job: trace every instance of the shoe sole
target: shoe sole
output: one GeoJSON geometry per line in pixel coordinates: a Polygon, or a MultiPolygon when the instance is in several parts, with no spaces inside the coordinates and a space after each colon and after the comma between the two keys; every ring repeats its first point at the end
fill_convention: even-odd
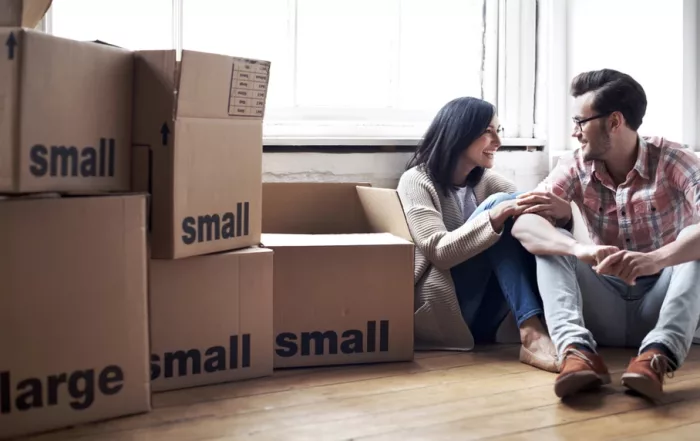
{"type": "Polygon", "coordinates": [[[598,374],[592,371],[580,371],[578,372],[573,372],[565,376],[560,378],[555,382],[554,389],[556,395],[560,398],[572,395],[578,392],[595,389],[611,383],[611,379],[609,374],[598,374]]]}
{"type": "Polygon", "coordinates": [[[663,391],[658,388],[653,382],[653,381],[642,375],[638,374],[627,373],[622,375],[621,382],[623,386],[653,400],[657,400],[661,399],[663,395],[663,391]]]}

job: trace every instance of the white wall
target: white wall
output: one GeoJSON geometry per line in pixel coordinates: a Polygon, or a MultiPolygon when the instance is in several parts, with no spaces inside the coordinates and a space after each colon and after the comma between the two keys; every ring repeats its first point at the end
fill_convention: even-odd
{"type": "MultiPolygon", "coordinates": [[[[263,180],[271,181],[370,182],[373,186],[391,188],[395,188],[402,172],[410,157],[411,153],[298,153],[263,153],[263,180]]],[[[520,190],[530,190],[548,173],[548,155],[543,152],[511,152],[499,152],[496,157],[496,166],[493,168],[515,182],[520,190]]]]}

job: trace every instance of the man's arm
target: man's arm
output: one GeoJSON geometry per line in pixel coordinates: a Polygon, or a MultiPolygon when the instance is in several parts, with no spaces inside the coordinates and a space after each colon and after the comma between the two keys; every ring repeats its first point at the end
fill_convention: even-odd
{"type": "MultiPolygon", "coordinates": [[[[687,149],[679,148],[673,158],[666,163],[664,167],[665,173],[671,186],[684,195],[686,202],[694,208],[696,215],[700,212],[700,160],[695,153],[687,149]]],[[[693,225],[685,231],[673,242],[657,250],[650,253],[662,268],[700,259],[700,232],[697,225],[693,225]]]]}
{"type": "Polygon", "coordinates": [[[658,264],[662,268],[673,266],[686,262],[700,260],[700,225],[692,225],[679,237],[673,242],[667,245],[649,253],[658,264]]]}
{"type": "Polygon", "coordinates": [[[513,226],[511,235],[518,239],[526,250],[535,255],[571,255],[591,265],[595,265],[601,262],[607,257],[619,251],[618,247],[587,244],[581,244],[570,235],[562,232],[542,217],[535,214],[523,214],[517,218],[513,226]]]}
{"type": "Polygon", "coordinates": [[[547,177],[532,191],[519,195],[519,205],[527,207],[522,213],[538,214],[554,221],[555,226],[571,231],[573,227],[573,221],[570,201],[580,194],[580,183],[578,178],[576,158],[572,157],[560,158],[557,164],[547,177]]]}
{"type": "MultiPolygon", "coordinates": [[[[656,274],[664,268],[691,261],[700,260],[700,225],[692,225],[683,230],[676,240],[656,250],[646,253],[627,251],[621,251],[612,255],[599,264],[596,269],[601,274],[615,275],[633,286],[637,277],[656,274]]],[[[691,150],[680,148],[671,150],[673,154],[662,166],[664,174],[673,188],[680,193],[685,195],[686,202],[693,207],[696,213],[700,213],[700,160],[691,150]]]]}
{"type": "Polygon", "coordinates": [[[512,235],[519,240],[525,249],[531,253],[537,255],[575,255],[575,250],[578,243],[574,238],[561,232],[543,217],[536,214],[523,214],[516,219],[512,229],[512,235]]]}

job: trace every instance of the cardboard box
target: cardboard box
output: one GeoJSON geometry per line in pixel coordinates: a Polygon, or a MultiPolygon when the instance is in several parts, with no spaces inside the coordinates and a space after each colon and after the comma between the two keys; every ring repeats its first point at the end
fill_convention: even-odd
{"type": "Polygon", "coordinates": [[[50,7],[52,0],[0,0],[0,27],[12,27],[35,28],[40,22],[50,7]]]}
{"type": "Polygon", "coordinates": [[[414,246],[406,239],[405,220],[396,193],[385,189],[375,189],[352,183],[263,183],[263,245],[274,250],[274,302],[275,368],[413,360],[414,267],[414,246]]]}
{"type": "Polygon", "coordinates": [[[0,201],[0,293],[0,438],[16,436],[148,411],[150,407],[147,310],[146,205],[144,195],[58,198],[11,198],[0,201]]]}
{"type": "Polygon", "coordinates": [[[152,260],[150,268],[151,368],[152,390],[161,391],[260,377],[272,374],[272,291],[273,251],[261,248],[250,248],[239,251],[173,260],[152,260]]]}
{"type": "Polygon", "coordinates": [[[152,233],[152,258],[171,259],[237,249],[259,244],[261,223],[262,147],[262,128],[270,63],[266,62],[192,51],[183,51],[181,63],[176,61],[175,51],[145,51],[136,53],[133,189],[140,191],[149,191],[152,195],[151,229],[152,233]]]}
{"type": "Polygon", "coordinates": [[[130,186],[132,93],[133,79],[133,57],[130,51],[104,44],[77,41],[19,28],[0,28],[0,40],[4,45],[0,65],[0,193],[63,192],[97,193],[107,191],[128,191],[130,186]]]}

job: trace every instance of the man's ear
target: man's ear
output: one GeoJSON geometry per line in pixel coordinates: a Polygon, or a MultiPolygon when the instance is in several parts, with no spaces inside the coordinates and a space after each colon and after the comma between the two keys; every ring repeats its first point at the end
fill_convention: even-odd
{"type": "Polygon", "coordinates": [[[609,129],[614,130],[621,128],[625,123],[624,119],[624,115],[620,112],[616,111],[611,114],[611,115],[609,120],[611,125],[609,129]]]}

